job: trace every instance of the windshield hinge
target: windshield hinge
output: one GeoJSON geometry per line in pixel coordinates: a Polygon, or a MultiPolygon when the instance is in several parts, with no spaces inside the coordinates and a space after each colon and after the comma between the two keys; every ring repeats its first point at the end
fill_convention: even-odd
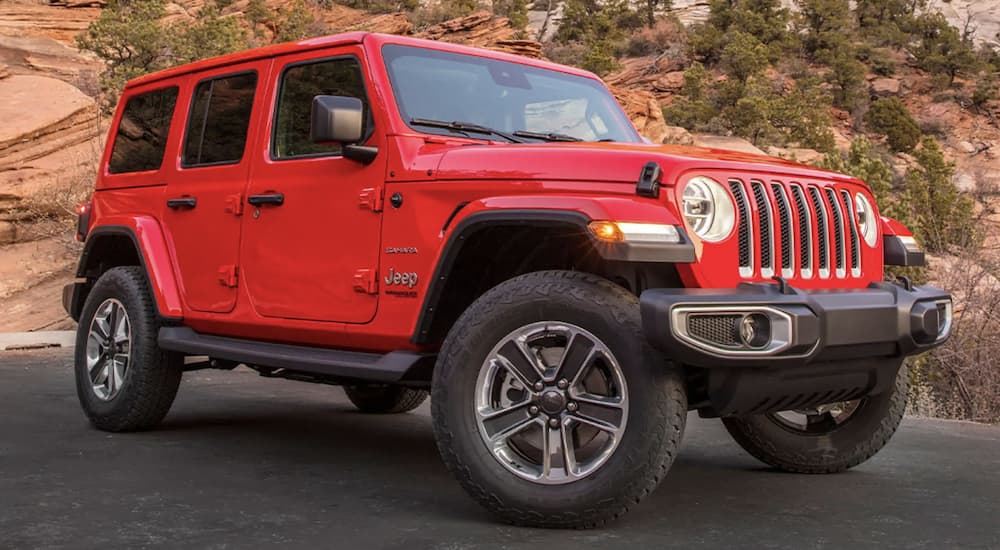
{"type": "Polygon", "coordinates": [[[377,294],[378,290],[378,278],[376,269],[371,269],[366,268],[362,269],[358,269],[355,273],[353,279],[354,288],[356,292],[370,294],[377,294]]]}
{"type": "Polygon", "coordinates": [[[382,209],[382,197],[381,188],[365,188],[361,190],[359,197],[359,204],[362,208],[366,208],[374,212],[380,212],[382,209]]]}
{"type": "Polygon", "coordinates": [[[659,198],[659,192],[661,173],[661,168],[658,163],[650,161],[643,166],[636,188],[636,195],[654,198],[659,198]]]}

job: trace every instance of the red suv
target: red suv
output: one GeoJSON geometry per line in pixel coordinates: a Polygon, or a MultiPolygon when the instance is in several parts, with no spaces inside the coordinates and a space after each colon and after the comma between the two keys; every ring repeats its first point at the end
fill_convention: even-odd
{"type": "Polygon", "coordinates": [[[75,282],[64,290],[64,307],[79,321],[75,376],[81,405],[95,427],[113,432],[151,428],[167,414],[183,371],[244,365],[267,377],[341,384],[362,412],[397,413],[414,409],[430,394],[435,437],[445,463],[474,498],[508,522],[542,526],[587,528],[617,517],[658,486],[676,456],[689,410],[720,418],[737,442],[758,459],[780,470],[814,473],[839,472],[867,460],[887,442],[903,416],[908,384],[903,358],[941,344],[949,335],[953,308],[947,293],[905,281],[883,282],[883,265],[919,265],[924,258],[906,228],[878,214],[870,189],[857,179],[763,156],[645,143],[598,77],[582,70],[489,51],[393,36],[353,33],[242,52],[140,77],[124,87],[92,199],[81,211],[77,237],[86,243],[75,282]]]}

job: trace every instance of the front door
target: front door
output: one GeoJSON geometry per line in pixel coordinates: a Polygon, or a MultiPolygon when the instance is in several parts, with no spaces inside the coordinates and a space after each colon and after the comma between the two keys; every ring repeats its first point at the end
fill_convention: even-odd
{"type": "Polygon", "coordinates": [[[377,276],[380,239],[381,215],[361,197],[372,197],[384,183],[386,156],[383,150],[370,165],[341,157],[338,145],[312,143],[310,136],[310,109],[314,95],[354,96],[363,102],[366,122],[364,144],[379,147],[381,139],[375,129],[377,122],[366,92],[364,61],[360,47],[350,47],[288,56],[276,59],[274,82],[268,94],[272,102],[265,146],[260,148],[252,168],[246,196],[259,205],[247,205],[241,247],[242,275],[254,308],[261,316],[364,324],[374,317],[378,297],[372,284],[377,276]]]}
{"type": "Polygon", "coordinates": [[[239,215],[249,170],[248,138],[256,130],[251,123],[253,113],[264,107],[257,89],[267,80],[268,60],[217,69],[200,75],[191,81],[180,96],[189,99],[179,105],[188,112],[176,171],[171,171],[165,192],[165,203],[162,218],[180,282],[183,299],[190,309],[207,312],[230,312],[236,303],[237,268],[241,225],[239,215]]]}

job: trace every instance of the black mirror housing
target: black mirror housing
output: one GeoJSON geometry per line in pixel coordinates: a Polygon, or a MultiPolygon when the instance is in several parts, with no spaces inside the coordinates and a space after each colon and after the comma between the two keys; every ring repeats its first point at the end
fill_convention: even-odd
{"type": "Polygon", "coordinates": [[[359,142],[363,135],[364,117],[362,100],[352,97],[320,95],[313,98],[311,109],[310,138],[315,143],[328,143],[351,144],[359,142]]]}

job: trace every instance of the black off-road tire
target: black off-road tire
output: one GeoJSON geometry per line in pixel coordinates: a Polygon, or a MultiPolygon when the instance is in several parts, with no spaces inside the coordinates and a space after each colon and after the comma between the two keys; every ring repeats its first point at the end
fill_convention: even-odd
{"type": "Polygon", "coordinates": [[[782,471],[809,474],[825,474],[842,472],[866,461],[882,449],[896,431],[905,412],[909,383],[907,367],[903,366],[899,371],[892,387],[887,391],[863,399],[858,408],[839,426],[827,433],[819,435],[809,435],[787,428],[768,415],[724,418],[723,423],[736,442],[750,454],[762,462],[782,471]]]}
{"type": "Polygon", "coordinates": [[[397,414],[412,411],[422,404],[428,398],[428,392],[424,390],[414,389],[396,385],[367,384],[363,385],[343,385],[344,390],[349,400],[360,412],[376,414],[397,414]]]}
{"type": "Polygon", "coordinates": [[[433,376],[431,408],[437,445],[447,467],[474,499],[501,519],[516,525],[552,528],[593,528],[624,514],[656,488],[671,467],[682,437],[687,413],[686,393],[680,371],[649,345],[641,332],[638,298],[623,288],[595,275],[564,271],[546,271],[526,274],[502,283],[478,299],[461,315],[444,342],[433,376]],[[626,428],[616,449],[607,461],[590,475],[566,484],[543,485],[517,476],[499,463],[479,435],[476,416],[475,391],[480,368],[493,347],[504,337],[523,326],[540,321],[560,321],[580,326],[598,338],[613,352],[627,381],[629,405],[626,428]]]}
{"type": "Polygon", "coordinates": [[[145,430],[156,426],[168,412],[177,392],[182,373],[181,357],[160,350],[156,342],[160,326],[155,305],[143,269],[138,267],[116,267],[105,272],[94,285],[83,307],[77,332],[75,355],[75,375],[78,398],[91,423],[99,429],[114,432],[145,430]],[[110,297],[119,300],[127,313],[131,327],[131,343],[129,351],[129,362],[120,391],[108,401],[99,400],[91,385],[87,367],[87,345],[91,322],[99,306],[110,297]]]}

